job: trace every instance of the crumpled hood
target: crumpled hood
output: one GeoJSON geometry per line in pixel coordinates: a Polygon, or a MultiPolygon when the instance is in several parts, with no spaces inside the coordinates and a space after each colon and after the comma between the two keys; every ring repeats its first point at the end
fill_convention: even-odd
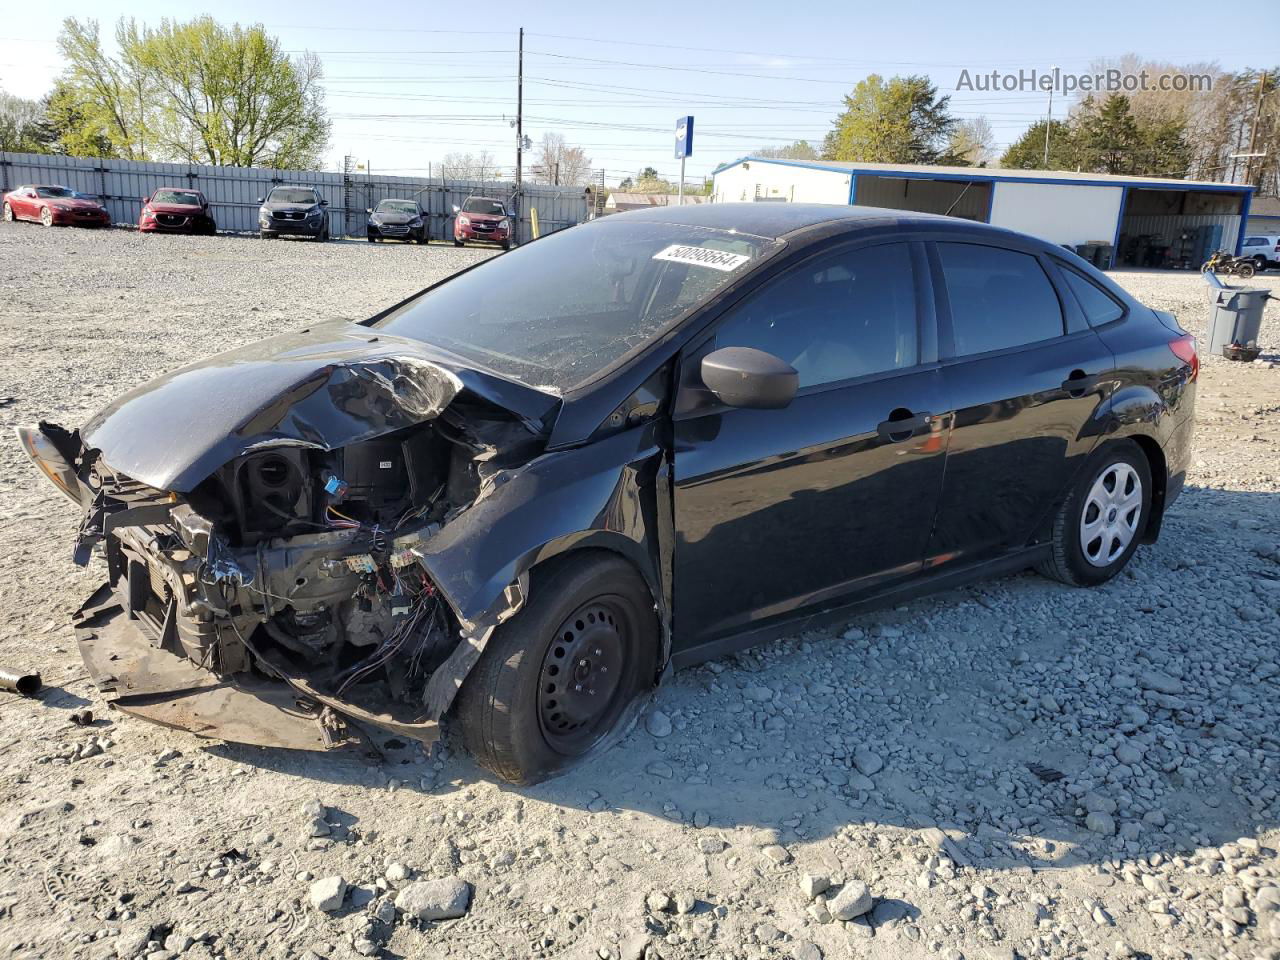
{"type": "Polygon", "coordinates": [[[225,463],[253,449],[275,445],[305,445],[328,450],[365,440],[435,418],[464,387],[523,418],[534,429],[547,422],[557,398],[461,365],[422,342],[339,321],[253,343],[167,373],[125,394],[94,416],[80,431],[85,447],[98,450],[110,468],[162,491],[188,492],[225,463]]]}

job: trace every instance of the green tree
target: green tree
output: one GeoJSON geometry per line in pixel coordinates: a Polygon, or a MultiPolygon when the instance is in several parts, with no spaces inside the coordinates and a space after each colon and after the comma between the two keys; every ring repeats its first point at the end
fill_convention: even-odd
{"type": "Polygon", "coordinates": [[[948,113],[950,97],[939,97],[935,86],[923,75],[892,78],[886,82],[881,76],[872,74],[857,84],[852,93],[844,98],[844,110],[838,115],[824,141],[823,157],[829,160],[898,163],[964,163],[964,159],[948,150],[948,140],[958,121],[948,113]]]}
{"type": "Polygon", "coordinates": [[[811,161],[819,159],[819,151],[806,140],[798,140],[789,145],[764,147],[757,150],[754,155],[764,158],[779,159],[787,159],[805,161],[811,161]]]}
{"type": "Polygon", "coordinates": [[[66,142],[92,142],[105,136],[114,152],[128,159],[163,159],[220,165],[306,167],[317,165],[326,145],[330,129],[323,102],[321,62],[311,53],[291,59],[261,25],[225,27],[207,15],[186,23],[165,19],[154,29],[123,19],[116,26],[116,56],[105,54],[96,21],[66,20],[58,43],[68,65],[60,84],[66,110],[61,135],[66,142]]]}
{"type": "Polygon", "coordinates": [[[43,104],[0,91],[0,150],[17,152],[40,153],[50,152],[54,140],[45,121],[45,110],[43,104]]]}
{"type": "Polygon", "coordinates": [[[1074,138],[1081,161],[1088,170],[1112,174],[1137,173],[1143,159],[1143,134],[1131,112],[1128,99],[1120,94],[1110,94],[1100,105],[1090,97],[1083,102],[1073,122],[1074,138]]]}
{"type": "Polygon", "coordinates": [[[1076,155],[1072,127],[1064,120],[1040,120],[1033,124],[1012,144],[1007,148],[1000,160],[1000,166],[1008,168],[1031,169],[1076,170],[1076,155]],[[1049,157],[1047,166],[1044,159],[1046,124],[1049,132],[1049,157]]]}

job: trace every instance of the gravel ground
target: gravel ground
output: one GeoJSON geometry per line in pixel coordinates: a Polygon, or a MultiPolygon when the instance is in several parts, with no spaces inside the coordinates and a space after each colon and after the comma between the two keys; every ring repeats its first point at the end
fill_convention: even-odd
{"type": "MultiPolygon", "coordinates": [[[[69,547],[78,519],[6,438],[0,448],[0,663],[39,669],[48,687],[39,699],[0,698],[0,949],[21,958],[395,957],[746,958],[1280,957],[1280,356],[1280,308],[1270,303],[1262,339],[1273,349],[1254,365],[1204,358],[1195,467],[1158,545],[1141,549],[1125,574],[1099,590],[1072,590],[1025,573],[864,616],[833,632],[804,634],[675,676],[632,735],[580,771],[529,790],[499,784],[456,750],[392,749],[385,758],[301,755],[204,741],[106,712],[84,674],[66,621],[99,576],[72,567],[69,547]],[[92,727],[74,726],[70,714],[89,707],[92,727]]],[[[360,317],[488,254],[478,250],[163,237],[0,224],[0,393],[5,427],[47,418],[78,424],[108,398],[183,361],[320,318],[360,317]]],[[[1193,274],[1118,273],[1120,283],[1204,337],[1204,288],[1193,274]]]]}

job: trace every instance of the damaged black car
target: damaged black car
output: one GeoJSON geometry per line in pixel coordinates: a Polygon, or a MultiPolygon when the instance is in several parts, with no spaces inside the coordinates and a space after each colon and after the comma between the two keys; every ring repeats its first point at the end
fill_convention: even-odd
{"type": "Polygon", "coordinates": [[[1186,472],[1197,364],[1193,342],[1170,317],[1142,306],[1078,257],[1034,239],[966,221],[844,206],[721,204],[622,214],[558,233],[460,273],[361,323],[325,322],[221,354],[140,385],[75,430],[48,423],[18,431],[29,456],[83,514],[73,559],[103,565],[106,580],[76,615],[80,650],[92,678],[119,710],[204,736],[273,747],[328,750],[380,730],[430,743],[452,721],[477,759],[508,780],[529,784],[561,770],[624,732],[664,672],[851,612],[987,574],[1034,566],[1067,583],[1099,584],[1121,570],[1140,542],[1153,540],[1186,472]]]}

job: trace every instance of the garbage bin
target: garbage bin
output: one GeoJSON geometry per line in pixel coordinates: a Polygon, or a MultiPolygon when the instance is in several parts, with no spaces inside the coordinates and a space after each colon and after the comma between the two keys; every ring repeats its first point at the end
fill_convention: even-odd
{"type": "Polygon", "coordinates": [[[1261,350],[1257,342],[1265,304],[1270,295],[1269,290],[1262,288],[1232,287],[1224,285],[1212,272],[1203,275],[1213,289],[1210,298],[1211,312],[1209,319],[1209,352],[1238,360],[1254,360],[1261,350]]]}

